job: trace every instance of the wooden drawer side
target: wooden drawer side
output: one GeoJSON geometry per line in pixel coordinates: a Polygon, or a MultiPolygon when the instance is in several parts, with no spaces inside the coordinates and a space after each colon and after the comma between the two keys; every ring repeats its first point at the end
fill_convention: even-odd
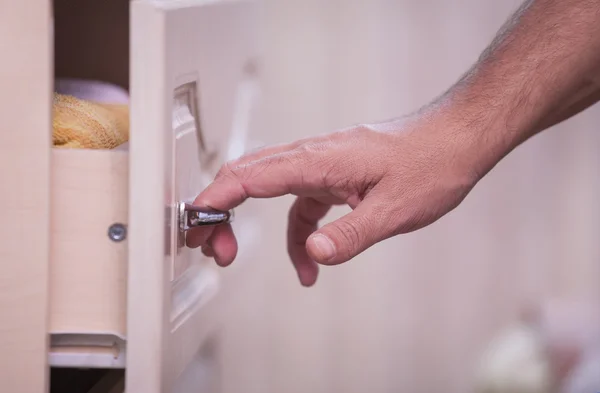
{"type": "Polygon", "coordinates": [[[114,224],[127,224],[128,204],[128,152],[111,150],[69,150],[53,149],[52,154],[52,171],[50,281],[50,333],[109,333],[124,337],[126,331],[127,240],[116,242],[108,238],[109,227],[114,224]]]}

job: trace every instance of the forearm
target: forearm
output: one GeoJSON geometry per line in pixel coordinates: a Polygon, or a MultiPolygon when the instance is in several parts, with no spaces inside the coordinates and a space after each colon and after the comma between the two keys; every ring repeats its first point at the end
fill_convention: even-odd
{"type": "Polygon", "coordinates": [[[536,128],[533,131],[534,134],[553,126],[583,111],[589,107],[600,101],[600,68],[597,72],[599,79],[590,81],[590,83],[574,94],[566,98],[556,110],[546,116],[544,120],[538,124],[536,128]]]}
{"type": "Polygon", "coordinates": [[[441,105],[457,108],[463,121],[475,125],[474,143],[478,150],[485,153],[481,163],[481,171],[485,172],[515,147],[536,133],[571,116],[600,99],[600,87],[598,83],[600,76],[600,0],[533,0],[526,2],[516,14],[508,21],[489,48],[484,52],[477,63],[440,101],[441,105]]]}

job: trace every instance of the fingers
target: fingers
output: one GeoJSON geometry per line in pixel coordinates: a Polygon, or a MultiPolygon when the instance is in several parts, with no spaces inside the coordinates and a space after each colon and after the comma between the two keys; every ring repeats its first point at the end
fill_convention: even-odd
{"type": "Polygon", "coordinates": [[[321,264],[330,265],[340,264],[349,260],[378,242],[389,237],[393,229],[390,218],[386,212],[386,207],[371,202],[365,199],[351,212],[337,220],[326,225],[310,236],[307,242],[307,253],[315,261],[321,264]]]}
{"type": "Polygon", "coordinates": [[[305,197],[298,197],[290,210],[287,238],[289,255],[296,270],[301,283],[305,286],[312,286],[316,281],[318,274],[318,265],[308,254],[306,248],[306,240],[317,228],[318,223],[327,213],[331,206],[327,204],[320,203],[314,199],[305,197]]]}
{"type": "MultiPolygon", "coordinates": [[[[289,189],[288,183],[294,184],[303,181],[298,167],[293,165],[298,159],[297,154],[289,153],[307,140],[301,140],[293,143],[267,147],[246,155],[223,166],[213,182],[194,201],[195,205],[224,211],[232,209],[250,197],[269,197],[287,194],[289,189]]],[[[188,246],[196,248],[202,245],[202,251],[206,256],[214,257],[218,264],[225,266],[231,263],[237,253],[237,243],[229,224],[213,228],[197,228],[190,231],[187,242],[188,246]]]]}
{"type": "Polygon", "coordinates": [[[308,142],[308,139],[303,139],[290,143],[281,144],[263,147],[249,152],[248,153],[233,161],[234,166],[238,166],[270,156],[292,150],[304,143],[308,142]]]}
{"type": "Polygon", "coordinates": [[[211,247],[209,243],[202,245],[201,250],[202,252],[206,257],[213,258],[215,254],[211,247]]]}
{"type": "Polygon", "coordinates": [[[188,247],[193,248],[201,247],[203,254],[208,257],[214,257],[215,261],[221,266],[227,266],[232,263],[237,254],[238,248],[237,241],[234,235],[230,223],[212,227],[201,227],[195,228],[189,231],[186,238],[186,243],[188,247]]]}
{"type": "Polygon", "coordinates": [[[324,155],[323,143],[328,139],[323,137],[314,137],[299,140],[291,143],[266,147],[247,154],[236,160],[231,161],[222,166],[214,180],[196,199],[194,203],[198,206],[203,206],[221,210],[226,210],[234,208],[248,198],[270,198],[285,195],[294,190],[314,186],[315,181],[322,180],[320,162],[324,155]],[[312,146],[321,146],[311,150],[312,146]],[[302,149],[302,145],[309,148],[302,149]]]}
{"type": "Polygon", "coordinates": [[[215,228],[213,227],[197,227],[190,230],[186,235],[186,245],[191,248],[196,248],[203,245],[207,243],[208,240],[212,234],[215,228]]]}
{"type": "Polygon", "coordinates": [[[227,164],[216,178],[194,201],[195,205],[208,207],[219,210],[229,210],[239,205],[248,198],[271,198],[280,196],[300,190],[307,191],[319,188],[322,183],[321,169],[318,161],[315,157],[293,150],[267,156],[250,162],[238,164],[234,163],[227,164]]]}
{"type": "Polygon", "coordinates": [[[207,251],[211,253],[218,265],[223,266],[228,266],[233,262],[237,254],[238,248],[237,242],[230,224],[225,224],[216,226],[208,242],[209,247],[207,251]]]}

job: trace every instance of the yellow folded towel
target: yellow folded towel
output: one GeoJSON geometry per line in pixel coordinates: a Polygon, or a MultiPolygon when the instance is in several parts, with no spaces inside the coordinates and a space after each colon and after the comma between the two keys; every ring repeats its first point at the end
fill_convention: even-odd
{"type": "Polygon", "coordinates": [[[98,149],[112,149],[128,141],[129,137],[129,105],[96,103],[79,99],[71,96],[55,93],[53,107],[53,146],[63,148],[98,149]]]}

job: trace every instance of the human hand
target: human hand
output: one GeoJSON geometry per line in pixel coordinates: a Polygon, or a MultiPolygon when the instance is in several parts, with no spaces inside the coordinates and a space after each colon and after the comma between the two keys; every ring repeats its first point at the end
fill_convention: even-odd
{"type": "MultiPolygon", "coordinates": [[[[306,286],[314,285],[318,274],[318,264],[333,265],[345,262],[384,239],[421,228],[435,221],[458,205],[478,180],[481,173],[475,164],[481,152],[474,138],[460,124],[444,116],[420,115],[378,124],[357,126],[327,135],[309,138],[283,145],[268,147],[246,155],[223,166],[212,183],[195,200],[194,205],[225,211],[236,207],[248,198],[269,198],[292,194],[298,197],[289,211],[288,236],[288,251],[302,284],[306,286]],[[319,229],[318,224],[332,205],[346,204],[353,208],[351,212],[319,229]]],[[[226,266],[234,260],[237,252],[237,243],[230,225],[224,225],[211,228],[197,228],[189,232],[188,247],[201,247],[205,255],[214,257],[219,265],[226,266]]]]}

